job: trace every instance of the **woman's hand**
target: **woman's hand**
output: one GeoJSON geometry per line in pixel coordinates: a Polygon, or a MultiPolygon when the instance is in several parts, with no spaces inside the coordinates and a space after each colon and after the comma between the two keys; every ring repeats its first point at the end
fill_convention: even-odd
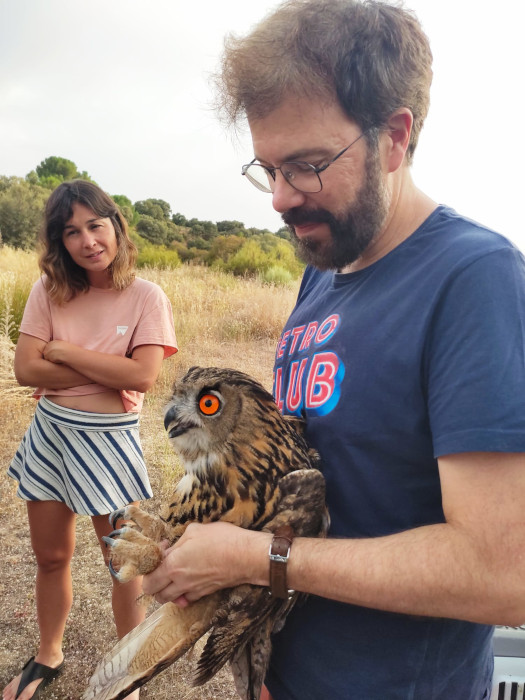
{"type": "Polygon", "coordinates": [[[65,341],[59,340],[52,340],[45,345],[43,349],[43,358],[55,364],[68,364],[67,361],[68,352],[79,347],[65,341]]]}

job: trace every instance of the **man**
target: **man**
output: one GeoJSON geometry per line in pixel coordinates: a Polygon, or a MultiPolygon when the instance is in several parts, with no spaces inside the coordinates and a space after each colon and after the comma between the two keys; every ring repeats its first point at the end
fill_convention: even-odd
{"type": "MultiPolygon", "coordinates": [[[[490,696],[492,669],[492,624],[521,624],[525,619],[525,457],[525,264],[519,251],[502,237],[432,201],[413,184],[409,167],[428,106],[431,77],[431,49],[416,19],[406,10],[371,0],[293,0],[281,6],[246,37],[228,43],[222,71],[222,105],[233,122],[245,113],[253,138],[254,160],[242,169],[247,179],[273,196],[273,205],[293,231],[308,263],[297,303],[277,347],[274,394],[283,412],[305,415],[308,441],[321,452],[332,524],[328,540],[294,539],[287,566],[288,587],[311,594],[304,606],[294,609],[281,633],[274,635],[272,660],[266,684],[274,700],[339,699],[481,700],[490,696]]],[[[145,591],[161,600],[193,601],[214,590],[244,582],[269,586],[268,548],[272,536],[219,524],[191,526],[157,571],[146,578],[145,591]]]]}

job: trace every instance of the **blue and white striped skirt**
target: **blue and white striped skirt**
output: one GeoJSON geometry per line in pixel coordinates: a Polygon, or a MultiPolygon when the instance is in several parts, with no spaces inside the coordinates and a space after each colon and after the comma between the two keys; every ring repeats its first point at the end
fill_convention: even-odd
{"type": "Polygon", "coordinates": [[[77,514],[94,515],[109,513],[131,502],[152,497],[152,493],[139,438],[139,415],[134,413],[106,414],[88,412],[62,407],[42,397],[38,402],[33,420],[22,441],[8,469],[8,475],[19,482],[17,495],[26,501],[61,501],[77,514]]]}

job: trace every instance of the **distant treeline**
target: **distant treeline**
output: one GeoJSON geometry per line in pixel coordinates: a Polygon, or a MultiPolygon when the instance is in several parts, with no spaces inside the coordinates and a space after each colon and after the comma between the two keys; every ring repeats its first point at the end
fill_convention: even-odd
{"type": "MultiPolygon", "coordinates": [[[[258,276],[269,282],[284,283],[296,278],[301,274],[303,266],[296,257],[288,229],[284,227],[273,233],[266,229],[248,228],[240,221],[230,220],[215,222],[186,217],[180,213],[172,214],[170,204],[163,200],[150,198],[133,203],[124,195],[111,195],[128,221],[131,235],[139,250],[138,266],[172,268],[184,263],[197,263],[219,268],[237,275],[258,276]]],[[[80,172],[72,161],[61,157],[52,156],[44,160],[24,178],[0,176],[0,245],[29,250],[35,247],[45,203],[51,191],[62,182],[78,178],[94,181],[85,171],[80,172]]]]}

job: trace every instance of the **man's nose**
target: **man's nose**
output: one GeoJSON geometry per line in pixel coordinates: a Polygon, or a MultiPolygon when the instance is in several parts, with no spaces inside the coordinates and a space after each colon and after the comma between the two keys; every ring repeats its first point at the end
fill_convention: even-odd
{"type": "Polygon", "coordinates": [[[277,170],[272,197],[272,206],[278,213],[282,213],[296,207],[303,205],[306,199],[305,194],[297,190],[288,183],[281,173],[277,170]]]}

